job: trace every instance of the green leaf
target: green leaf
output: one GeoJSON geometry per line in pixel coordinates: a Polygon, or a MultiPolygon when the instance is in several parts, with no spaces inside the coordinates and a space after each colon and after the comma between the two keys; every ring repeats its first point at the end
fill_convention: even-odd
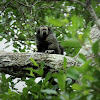
{"type": "Polygon", "coordinates": [[[52,74],[49,72],[46,74],[45,81],[46,82],[51,78],[52,74]]]}
{"type": "Polygon", "coordinates": [[[25,38],[24,34],[19,34],[18,37],[19,40],[24,41],[25,41],[26,38],[25,38]]]}
{"type": "Polygon", "coordinates": [[[30,78],[27,80],[25,80],[27,86],[29,87],[33,85],[34,84],[36,84],[35,79],[36,78],[30,78]]]}
{"type": "Polygon", "coordinates": [[[87,27],[85,28],[83,32],[84,34],[82,36],[83,41],[86,41],[90,39],[90,33],[91,27],[91,23],[88,23],[87,27]]]}
{"type": "MultiPolygon", "coordinates": [[[[90,93],[90,89],[86,89],[85,91],[84,89],[84,94],[87,95],[90,93]]],[[[91,99],[90,98],[90,100],[91,100],[91,99]]]]}
{"type": "Polygon", "coordinates": [[[43,75],[44,71],[43,69],[39,69],[36,73],[40,75],[41,77],[43,75]]]}
{"type": "Polygon", "coordinates": [[[12,45],[7,45],[5,48],[5,49],[9,47],[10,46],[12,45]]]}
{"type": "Polygon", "coordinates": [[[11,94],[12,93],[11,89],[8,89],[8,93],[11,94]]]}
{"type": "Polygon", "coordinates": [[[13,45],[14,48],[17,48],[22,46],[16,42],[14,42],[13,45]]]}
{"type": "Polygon", "coordinates": [[[5,74],[2,74],[2,80],[4,84],[5,82],[6,84],[7,80],[5,76],[5,74]]]}
{"type": "Polygon", "coordinates": [[[80,85],[76,83],[72,85],[72,89],[74,90],[81,91],[82,90],[82,86],[80,86],[80,85]]]}
{"type": "Polygon", "coordinates": [[[64,25],[68,24],[69,20],[68,22],[68,19],[57,19],[53,17],[46,17],[46,19],[44,19],[54,26],[58,27],[62,26],[66,26],[64,25]]]}
{"type": "Polygon", "coordinates": [[[2,39],[4,38],[0,38],[0,41],[4,40],[2,39]]]}
{"type": "Polygon", "coordinates": [[[63,91],[65,90],[65,86],[66,76],[64,73],[59,73],[57,77],[58,81],[59,88],[63,91]]]}
{"type": "Polygon", "coordinates": [[[64,57],[63,66],[64,71],[65,70],[67,66],[67,61],[66,57],[64,57]]]}
{"type": "Polygon", "coordinates": [[[39,66],[33,58],[30,58],[31,62],[32,60],[33,65],[39,67],[39,66]]]}
{"type": "Polygon", "coordinates": [[[25,69],[30,71],[30,74],[27,74],[34,77],[35,75],[34,76],[33,71],[34,73],[33,68],[27,68],[25,69]]]}
{"type": "Polygon", "coordinates": [[[80,17],[75,15],[71,17],[71,20],[74,27],[76,29],[79,27],[83,27],[83,19],[80,17]]]}
{"type": "Polygon", "coordinates": [[[28,88],[26,87],[24,88],[23,89],[23,95],[26,96],[28,95],[28,88]]]}
{"type": "Polygon", "coordinates": [[[83,28],[84,22],[83,23],[83,18],[75,15],[74,15],[71,17],[72,25],[68,26],[68,30],[71,32],[73,37],[75,37],[76,34],[78,29],[81,28],[83,28]]]}
{"type": "Polygon", "coordinates": [[[61,42],[62,46],[65,47],[72,47],[77,48],[81,48],[82,45],[81,44],[79,40],[74,38],[70,38],[72,39],[68,39],[66,40],[61,42]]]}
{"type": "Polygon", "coordinates": [[[86,61],[86,57],[81,53],[80,52],[79,57],[84,61],[86,61]]]}
{"type": "Polygon", "coordinates": [[[30,86],[30,91],[34,93],[35,91],[35,93],[39,93],[41,90],[41,86],[36,84],[34,86],[33,84],[31,88],[30,86]]]}
{"type": "Polygon", "coordinates": [[[100,47],[100,40],[97,40],[92,46],[92,50],[95,55],[97,55],[99,51],[100,47]]]}
{"type": "Polygon", "coordinates": [[[69,67],[71,68],[68,68],[66,72],[67,76],[71,78],[76,80],[79,79],[80,73],[73,67],[69,67]]]}
{"type": "Polygon", "coordinates": [[[45,64],[43,61],[40,63],[40,67],[43,68],[44,68],[45,64]]]}
{"type": "Polygon", "coordinates": [[[92,61],[91,59],[87,61],[80,67],[80,71],[84,73],[86,72],[87,69],[88,71],[89,66],[92,61]]]}
{"type": "Polygon", "coordinates": [[[56,96],[57,92],[55,90],[49,89],[45,89],[40,91],[47,94],[55,94],[56,96]]]}
{"type": "Polygon", "coordinates": [[[44,71],[43,69],[38,69],[38,70],[31,68],[27,68],[25,69],[30,70],[30,75],[33,76],[34,76],[33,72],[38,74],[38,75],[42,76],[44,71]]]}

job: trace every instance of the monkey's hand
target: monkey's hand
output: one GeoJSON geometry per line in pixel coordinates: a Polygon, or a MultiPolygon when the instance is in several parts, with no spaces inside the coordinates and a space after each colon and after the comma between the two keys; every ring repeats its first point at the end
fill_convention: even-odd
{"type": "Polygon", "coordinates": [[[55,51],[53,50],[46,50],[45,53],[51,54],[55,54],[55,51]]]}

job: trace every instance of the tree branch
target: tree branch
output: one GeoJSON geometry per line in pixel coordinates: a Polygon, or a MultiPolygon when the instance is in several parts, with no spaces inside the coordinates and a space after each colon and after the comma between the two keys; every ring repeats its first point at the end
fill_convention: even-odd
{"type": "Polygon", "coordinates": [[[3,8],[3,11],[2,9],[0,16],[2,14],[7,7],[7,6],[11,4],[14,0],[12,0],[8,2],[3,8]]]}
{"type": "Polygon", "coordinates": [[[15,0],[16,2],[23,6],[31,8],[33,6],[27,5],[19,1],[15,0]]]}
{"type": "MultiPolygon", "coordinates": [[[[34,68],[32,69],[37,69],[37,67],[33,65],[33,64],[30,59],[31,58],[32,58],[40,65],[41,62],[44,62],[45,64],[45,72],[52,71],[50,72],[55,71],[59,71],[57,70],[63,67],[63,63],[64,55],[50,54],[40,53],[36,52],[30,53],[14,53],[0,52],[0,72],[4,72],[9,74],[12,75],[19,77],[26,75],[25,70],[25,68],[30,67],[34,68]]],[[[72,66],[77,64],[76,63],[71,57],[67,57],[68,65],[68,66],[72,66]]]]}
{"type": "Polygon", "coordinates": [[[80,4],[84,7],[86,7],[86,4],[80,1],[76,0],[67,0],[69,1],[76,2],[74,3],[80,4]]]}
{"type": "Polygon", "coordinates": [[[99,31],[100,29],[100,24],[99,19],[96,14],[91,4],[91,0],[86,0],[86,6],[87,4],[86,8],[89,12],[92,18],[98,27],[99,31]]]}
{"type": "MultiPolygon", "coordinates": [[[[78,4],[80,4],[89,11],[90,14],[93,20],[96,24],[97,25],[99,30],[100,30],[100,23],[98,18],[91,4],[91,0],[85,0],[86,2],[86,4],[78,0],[70,0],[70,1],[74,2],[78,4]]],[[[69,0],[68,0],[68,1],[69,1],[69,0]]]]}
{"type": "Polygon", "coordinates": [[[40,7],[37,9],[35,10],[37,11],[41,9],[46,9],[51,8],[55,5],[57,1],[55,1],[54,4],[53,4],[49,6],[44,7],[40,7]]]}

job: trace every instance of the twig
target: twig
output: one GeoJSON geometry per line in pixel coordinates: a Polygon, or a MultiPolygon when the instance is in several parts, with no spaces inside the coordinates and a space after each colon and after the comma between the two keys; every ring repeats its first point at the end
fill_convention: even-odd
{"type": "Polygon", "coordinates": [[[76,0],[69,0],[67,1],[72,1],[78,4],[80,4],[84,7],[86,7],[86,4],[80,1],[76,0]]]}
{"type": "Polygon", "coordinates": [[[13,0],[9,1],[3,8],[3,11],[2,9],[0,16],[2,14],[9,4],[11,4],[12,1],[15,1],[13,0]]]}
{"type": "MultiPolygon", "coordinates": [[[[85,3],[84,3],[78,0],[70,0],[71,1],[76,2],[74,3],[80,4],[89,11],[90,14],[92,18],[98,27],[99,31],[100,29],[100,23],[98,18],[91,4],[91,0],[84,0],[87,2],[85,3]]],[[[68,0],[68,1],[69,1],[69,0],[68,0]]]]}
{"type": "Polygon", "coordinates": [[[55,1],[54,4],[53,4],[49,6],[44,7],[40,7],[37,9],[36,10],[36,11],[41,9],[45,9],[52,8],[55,4],[57,1],[55,1]]]}
{"type": "Polygon", "coordinates": [[[41,2],[37,0],[32,6],[34,6],[39,2],[41,2]]]}
{"type": "Polygon", "coordinates": [[[52,28],[57,31],[61,34],[62,34],[64,33],[59,30],[55,28],[52,28]]]}
{"type": "MultiPolygon", "coordinates": [[[[34,6],[39,2],[41,1],[37,0],[32,6],[31,11],[31,16],[32,14],[32,9],[34,9],[35,10],[34,6]]],[[[35,14],[35,13],[34,12],[34,14],[35,14]]]]}
{"type": "Polygon", "coordinates": [[[19,1],[15,0],[16,2],[26,7],[27,7],[31,8],[32,6],[27,5],[19,1]]]}
{"type": "Polygon", "coordinates": [[[100,29],[100,24],[99,19],[96,14],[91,4],[91,0],[86,0],[86,8],[89,12],[92,18],[98,27],[99,31],[100,29]]]}

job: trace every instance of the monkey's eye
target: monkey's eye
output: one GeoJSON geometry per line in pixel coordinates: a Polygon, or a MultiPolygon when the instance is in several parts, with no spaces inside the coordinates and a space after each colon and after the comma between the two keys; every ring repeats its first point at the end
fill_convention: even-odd
{"type": "Polygon", "coordinates": [[[42,29],[45,30],[47,29],[42,29]]]}

